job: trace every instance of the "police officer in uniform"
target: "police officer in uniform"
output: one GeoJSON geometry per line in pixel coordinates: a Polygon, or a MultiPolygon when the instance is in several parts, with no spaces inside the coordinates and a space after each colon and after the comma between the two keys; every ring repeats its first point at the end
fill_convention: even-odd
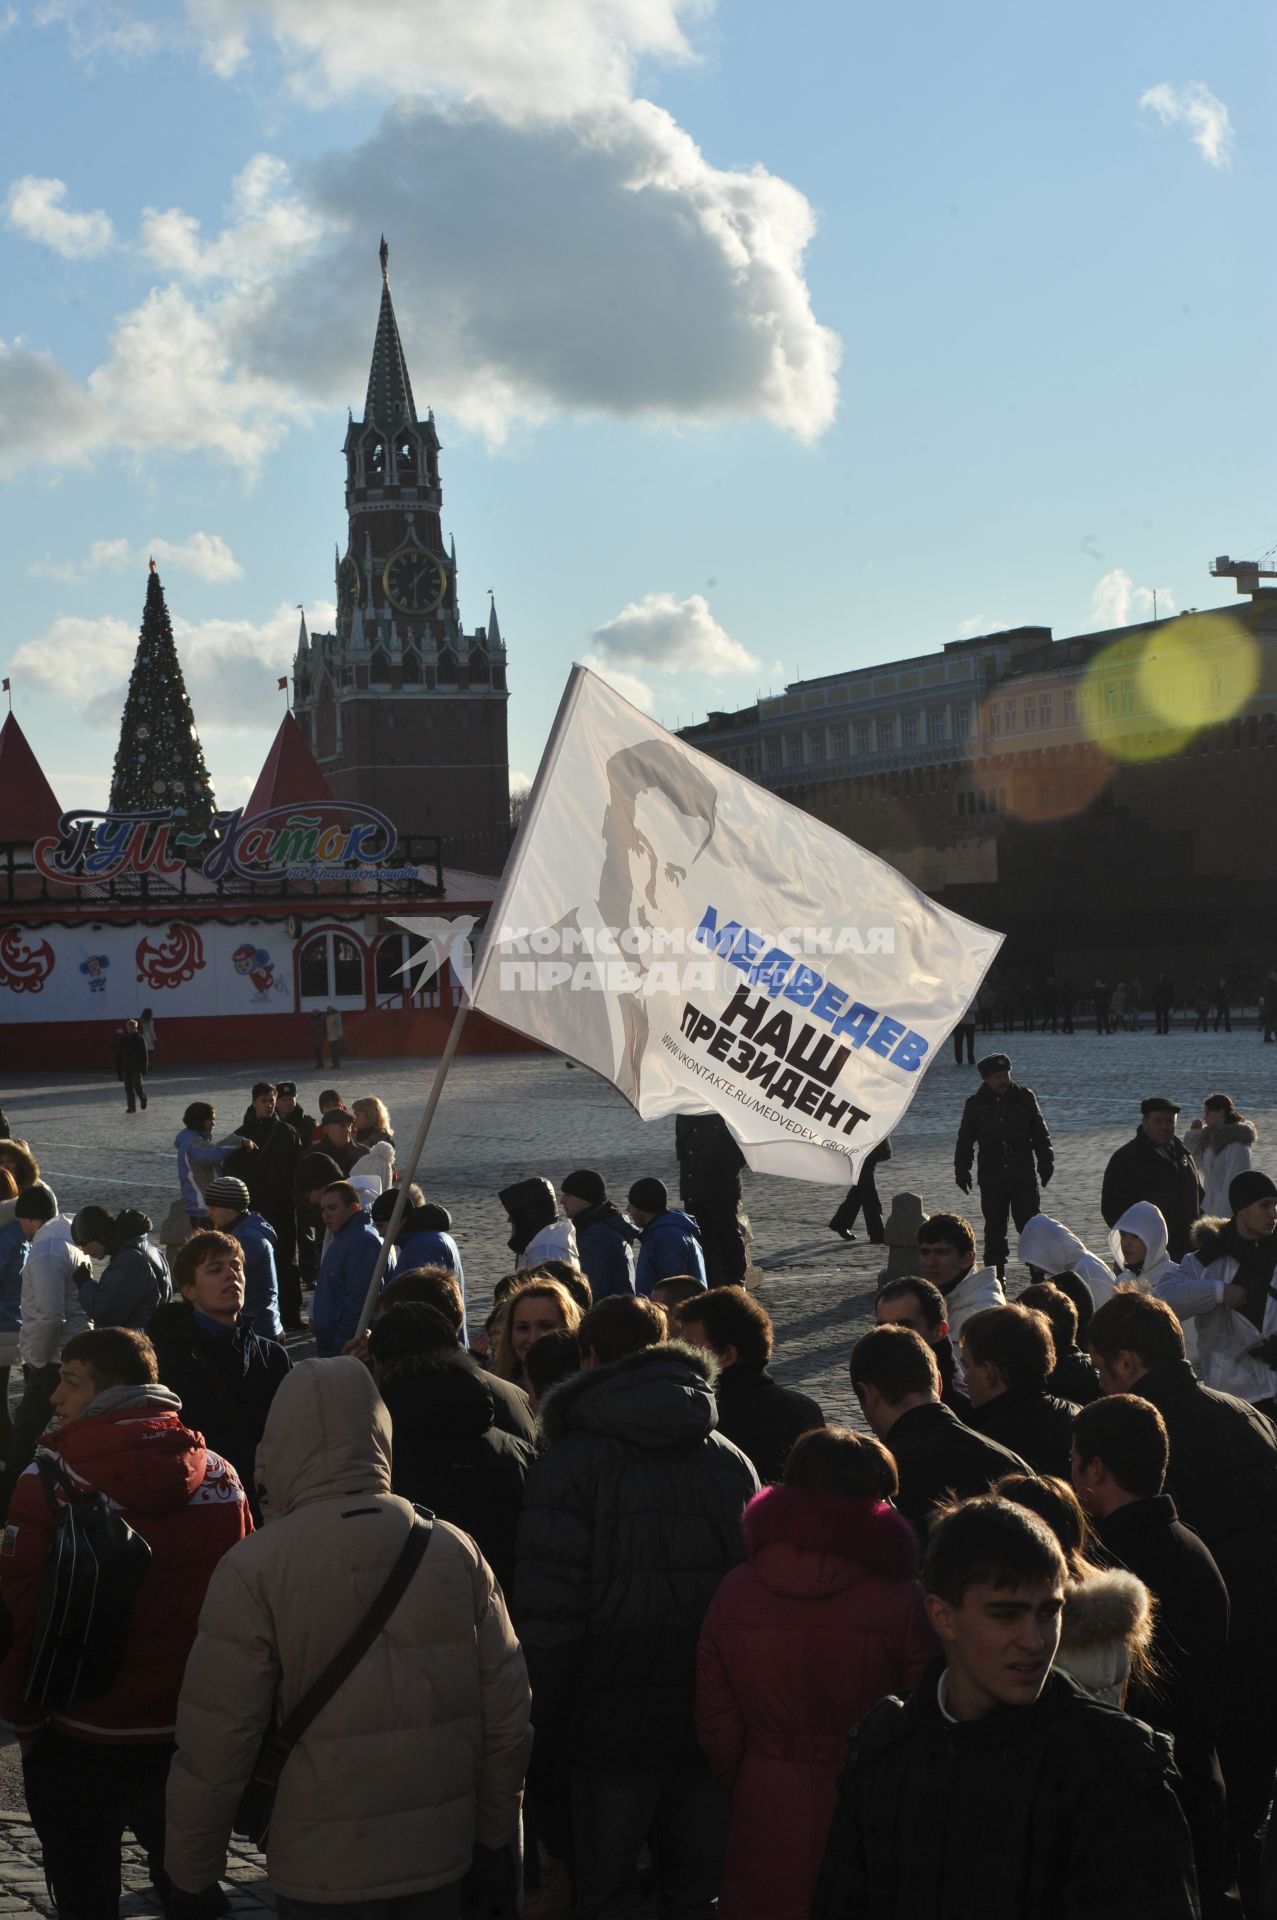
{"type": "Polygon", "coordinates": [[[973,1163],[980,1194],[985,1230],[983,1259],[1003,1277],[1008,1253],[1007,1224],[1010,1213],[1019,1231],[1041,1208],[1040,1188],[1048,1185],[1055,1165],[1050,1135],[1033,1091],[1013,1082],[1010,1057],[1000,1053],[985,1057],[977,1065],[982,1087],[966,1101],[955,1147],[955,1179],[962,1192],[971,1193],[973,1163]]]}

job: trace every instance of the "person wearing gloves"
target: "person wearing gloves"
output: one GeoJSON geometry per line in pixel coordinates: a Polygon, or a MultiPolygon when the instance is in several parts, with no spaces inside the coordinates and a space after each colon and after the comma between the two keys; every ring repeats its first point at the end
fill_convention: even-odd
{"type": "Polygon", "coordinates": [[[30,1244],[23,1272],[19,1348],[25,1389],[13,1423],[13,1431],[0,1488],[0,1518],[7,1507],[17,1480],[33,1457],[37,1441],[50,1421],[52,1395],[57,1385],[62,1348],[69,1339],[89,1326],[79,1298],[80,1287],[94,1278],[90,1258],[75,1244],[70,1217],[59,1213],[56,1195],[46,1183],[38,1182],[19,1193],[14,1212],[30,1244]]]}
{"type": "Polygon", "coordinates": [[[1277,1186],[1265,1173],[1255,1168],[1237,1175],[1230,1186],[1230,1218],[1201,1220],[1195,1229],[1193,1249],[1181,1262],[1178,1275],[1165,1279],[1158,1294],[1182,1321],[1193,1320],[1197,1335],[1197,1371],[1206,1385],[1248,1401],[1272,1417],[1277,1414],[1277,1298],[1274,1294],[1274,1277],[1277,1272],[1277,1186]]]}
{"type": "Polygon", "coordinates": [[[1104,1261],[1089,1251],[1079,1237],[1061,1222],[1043,1213],[1039,1213],[1023,1224],[1018,1245],[1018,1259],[1049,1279],[1058,1273],[1073,1272],[1085,1281],[1092,1295],[1095,1309],[1104,1304],[1115,1291],[1114,1273],[1104,1261]]]}
{"type": "Polygon", "coordinates": [[[94,1260],[105,1259],[109,1262],[99,1279],[86,1281],[79,1290],[80,1303],[95,1327],[121,1326],[147,1333],[156,1309],[173,1298],[168,1262],[161,1251],[148,1242],[153,1222],[139,1210],[126,1208],[113,1218],[105,1208],[91,1204],[79,1210],[71,1223],[75,1243],[94,1260]]]}
{"type": "Polygon", "coordinates": [[[533,1268],[552,1258],[579,1264],[577,1241],[571,1219],[559,1219],[555,1189],[545,1176],[535,1176],[514,1183],[500,1190],[498,1196],[510,1222],[511,1232],[507,1245],[514,1255],[517,1272],[533,1268]]]}
{"type": "Polygon", "coordinates": [[[1000,1052],[983,1058],[977,1065],[982,1087],[967,1099],[955,1146],[955,1181],[963,1193],[971,1193],[973,1165],[980,1196],[985,1227],[984,1262],[1003,1278],[1008,1255],[1007,1224],[1009,1213],[1019,1231],[1040,1209],[1040,1189],[1049,1183],[1055,1167],[1050,1135],[1032,1089],[1014,1083],[1010,1057],[1000,1052]]]}
{"type": "MultiPolygon", "coordinates": [[[[314,1715],[281,1773],[266,1845],[266,1874],[282,1915],[406,1914],[449,1920],[466,1913],[509,1912],[514,1902],[521,1791],[529,1750],[530,1693],[525,1663],[500,1588],[472,1540],[442,1519],[433,1519],[425,1551],[384,1627],[351,1676],[314,1715]]],[[[288,1375],[275,1395],[257,1457],[267,1523],[213,1573],[182,1685],[167,1800],[166,1869],[178,1897],[210,1894],[225,1870],[235,1811],[264,1735],[289,1713],[359,1627],[399,1559],[417,1517],[413,1505],[391,1491],[391,1417],[366,1367],[350,1357],[303,1362],[288,1375]]]]}
{"type": "Polygon", "coordinates": [[[1109,1238],[1115,1262],[1119,1268],[1117,1284],[1138,1285],[1141,1290],[1163,1298],[1160,1283],[1166,1278],[1180,1274],[1179,1265],[1169,1256],[1167,1224],[1160,1210],[1150,1202],[1139,1201],[1128,1208],[1112,1229],[1109,1238]]]}
{"type": "Polygon", "coordinates": [[[1213,1093],[1204,1100],[1202,1120],[1193,1120],[1184,1137],[1183,1144],[1193,1157],[1204,1184],[1201,1209],[1204,1217],[1226,1217],[1230,1214],[1229,1191],[1232,1180],[1252,1167],[1252,1149],[1258,1137],[1256,1127],[1238,1112],[1227,1094],[1213,1093]]]}

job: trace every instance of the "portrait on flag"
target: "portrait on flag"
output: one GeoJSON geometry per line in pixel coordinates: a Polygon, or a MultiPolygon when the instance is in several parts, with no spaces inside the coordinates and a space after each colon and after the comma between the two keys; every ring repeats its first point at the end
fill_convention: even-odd
{"type": "Polygon", "coordinates": [[[926,1067],[979,985],[1002,938],[936,906],[890,867],[833,830],[660,729],[593,673],[574,668],[476,967],[472,1005],[612,1080],[645,1119],[712,1110],[725,1118],[755,1169],[844,1184],[861,1156],[896,1125],[926,1067]]]}

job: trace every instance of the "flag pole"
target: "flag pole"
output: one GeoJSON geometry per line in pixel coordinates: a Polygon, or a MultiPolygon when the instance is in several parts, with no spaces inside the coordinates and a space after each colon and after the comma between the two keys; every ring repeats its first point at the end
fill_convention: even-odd
{"type": "Polygon", "coordinates": [[[401,1175],[394,1206],[376,1261],[354,1339],[359,1342],[367,1331],[382,1284],[388,1260],[406,1209],[409,1189],[418,1168],[451,1062],[457,1048],[468,1010],[467,999],[461,997],[434,1078],[429,1096],[405,1167],[400,1169],[401,1175]]]}
{"type": "Polygon", "coordinates": [[[463,991],[406,1166],[400,1167],[400,1180],[395,1202],[377,1258],[354,1339],[361,1340],[369,1327],[394,1242],[405,1212],[409,1187],[416,1173],[469,1008],[477,994],[498,929],[504,924],[504,902],[517,877],[522,849],[537,814],[567,716],[584,677],[585,670],[574,664],[561,700],[515,839],[504,867],[501,887],[488,919],[468,994],[463,991]]]}

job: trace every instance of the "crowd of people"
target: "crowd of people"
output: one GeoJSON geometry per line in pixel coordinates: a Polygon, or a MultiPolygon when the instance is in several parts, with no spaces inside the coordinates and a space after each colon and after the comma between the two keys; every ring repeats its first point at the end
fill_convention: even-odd
{"type": "Polygon", "coordinates": [[[1069,1035],[1086,1027],[1099,1034],[1141,1031],[1146,1017],[1151,1015],[1155,1034],[1169,1034],[1176,1019],[1196,1031],[1231,1032],[1234,1016],[1241,1022],[1250,1018],[1266,1043],[1277,1039],[1277,970],[1270,970],[1260,979],[1236,980],[1226,975],[1197,979],[1188,991],[1163,971],[1147,986],[1138,978],[1107,978],[1099,974],[1080,985],[1067,977],[1050,975],[1013,982],[993,974],[983,983],[954,1036],[958,1060],[968,1029],[973,1035],[978,1021],[982,1033],[1039,1032],[1069,1035]]]}
{"type": "Polygon", "coordinates": [[[748,1233],[735,1142],[708,1116],[679,1121],[680,1194],[639,1171],[621,1197],[589,1166],[501,1187],[510,1262],[475,1295],[448,1208],[401,1176],[386,1105],[325,1090],[309,1116],[293,1083],[256,1083],[233,1131],[206,1101],[187,1106],[175,1142],[178,1199],[158,1234],[144,1213],[93,1203],[63,1214],[31,1143],[0,1137],[0,1357],[23,1374],[4,1448],[0,1711],[21,1744],[26,1797],[58,1911],[73,1920],[117,1914],[125,1830],[144,1847],[157,1897],[173,1920],[219,1915],[231,1833],[259,1838],[283,1920],[456,1920],[470,1915],[681,1920],[967,1920],[1265,1915],[1276,1909],[1262,1845],[1277,1773],[1277,1645],[1267,1619],[1277,1566],[1277,1185],[1252,1162],[1258,1131],[1218,1092],[1180,1138],[1175,1101],[1153,1094],[1104,1174],[1105,1254],[1040,1209],[1054,1154],[1038,1101],[993,1054],[961,1119],[954,1171],[985,1208],[985,1250],[961,1213],[931,1214],[846,1359],[864,1430],[829,1422],[819,1402],[774,1378],[771,1315],[745,1284],[748,1233]],[[1025,1281],[1007,1295],[1010,1220],[1025,1281]]]}

